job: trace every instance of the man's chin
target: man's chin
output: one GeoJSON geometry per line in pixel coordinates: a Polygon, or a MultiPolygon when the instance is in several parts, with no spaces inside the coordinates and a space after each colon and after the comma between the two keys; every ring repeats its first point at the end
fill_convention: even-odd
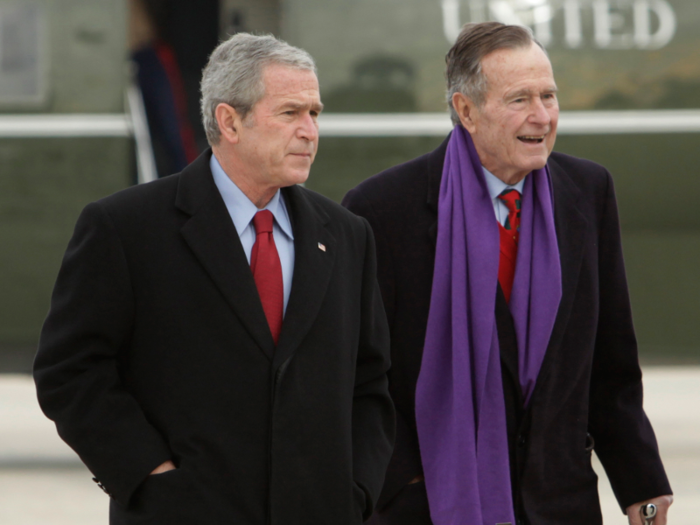
{"type": "Polygon", "coordinates": [[[533,155],[528,158],[526,164],[529,172],[530,171],[536,170],[544,168],[547,162],[549,156],[549,152],[544,152],[538,155],[533,155]]]}
{"type": "Polygon", "coordinates": [[[283,183],[282,187],[286,187],[295,185],[300,184],[304,184],[308,179],[309,175],[309,171],[299,170],[295,170],[285,174],[283,183]]]}

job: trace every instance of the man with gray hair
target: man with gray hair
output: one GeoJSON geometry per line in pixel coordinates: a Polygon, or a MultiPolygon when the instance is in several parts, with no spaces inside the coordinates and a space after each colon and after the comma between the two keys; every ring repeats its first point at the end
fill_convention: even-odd
{"type": "Polygon", "coordinates": [[[377,239],[378,274],[391,331],[390,389],[397,411],[397,440],[373,525],[586,525],[603,523],[590,456],[594,448],[605,468],[620,505],[633,525],[645,524],[640,511],[657,511],[655,525],[664,525],[672,497],[652,429],[642,407],[642,385],[623,262],[616,204],[610,173],[598,164],[553,152],[558,120],[557,88],[547,54],[526,28],[493,22],[466,25],[447,56],[448,100],[455,129],[437,150],[367,180],[347,195],[343,204],[369,220],[377,239]]]}
{"type": "Polygon", "coordinates": [[[270,36],[236,35],[216,47],[202,76],[202,116],[211,148],[179,174],[117,193],[87,206],[79,219],[60,270],[35,363],[35,377],[41,409],[56,422],[59,434],[79,455],[110,497],[111,525],[358,525],[370,515],[380,491],[394,436],[394,413],[387,386],[388,330],[376,278],[374,238],[367,222],[328,200],[298,185],[306,180],[318,146],[318,116],[322,109],[314,62],[308,54],[270,36]]]}

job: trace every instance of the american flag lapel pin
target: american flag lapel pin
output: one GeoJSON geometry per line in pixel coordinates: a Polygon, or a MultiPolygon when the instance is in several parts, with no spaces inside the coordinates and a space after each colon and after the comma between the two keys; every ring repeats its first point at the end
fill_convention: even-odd
{"type": "Polygon", "coordinates": [[[326,252],[326,246],[320,242],[318,242],[318,247],[321,251],[326,252]]]}

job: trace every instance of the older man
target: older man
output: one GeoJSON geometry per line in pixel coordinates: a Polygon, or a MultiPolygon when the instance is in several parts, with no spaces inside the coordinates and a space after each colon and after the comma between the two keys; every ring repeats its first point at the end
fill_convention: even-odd
{"type": "Polygon", "coordinates": [[[358,524],[369,515],[380,492],[393,441],[394,415],[387,387],[388,332],[375,272],[374,240],[368,223],[332,202],[297,185],[306,180],[318,146],[317,118],[322,108],[314,63],[307,53],[268,36],[237,34],[214,50],[202,79],[202,112],[211,149],[179,174],[113,195],[85,207],[63,261],[34,367],[40,405],[111,497],[110,524],[257,525],[358,524]]]}
{"type": "Polygon", "coordinates": [[[525,28],[492,23],[466,25],[447,56],[448,91],[454,131],[437,150],[367,180],[347,195],[343,204],[370,221],[377,239],[379,277],[392,337],[390,388],[398,413],[397,442],[373,524],[470,525],[586,525],[602,523],[591,453],[594,448],[604,465],[618,499],[632,524],[640,524],[642,502],[657,505],[656,525],[666,524],[666,511],[672,499],[652,429],[642,409],[642,385],[622,257],[616,204],[610,175],[601,165],[553,152],[558,120],[557,89],[546,53],[525,28]]]}

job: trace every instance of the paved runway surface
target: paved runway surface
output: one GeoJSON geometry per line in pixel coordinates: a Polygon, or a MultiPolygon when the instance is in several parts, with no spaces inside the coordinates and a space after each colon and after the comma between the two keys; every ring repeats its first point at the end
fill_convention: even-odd
{"type": "MultiPolygon", "coordinates": [[[[0,525],[107,525],[108,498],[92,483],[90,473],[80,464],[75,455],[57,436],[53,424],[44,418],[37,405],[32,382],[27,376],[0,375],[0,525]]],[[[675,493],[675,501],[670,516],[670,525],[697,525],[700,521],[700,367],[655,367],[645,369],[645,407],[657,433],[663,458],[675,493]]],[[[594,462],[599,478],[605,525],[625,525],[627,521],[618,508],[600,464],[594,462]]]]}

